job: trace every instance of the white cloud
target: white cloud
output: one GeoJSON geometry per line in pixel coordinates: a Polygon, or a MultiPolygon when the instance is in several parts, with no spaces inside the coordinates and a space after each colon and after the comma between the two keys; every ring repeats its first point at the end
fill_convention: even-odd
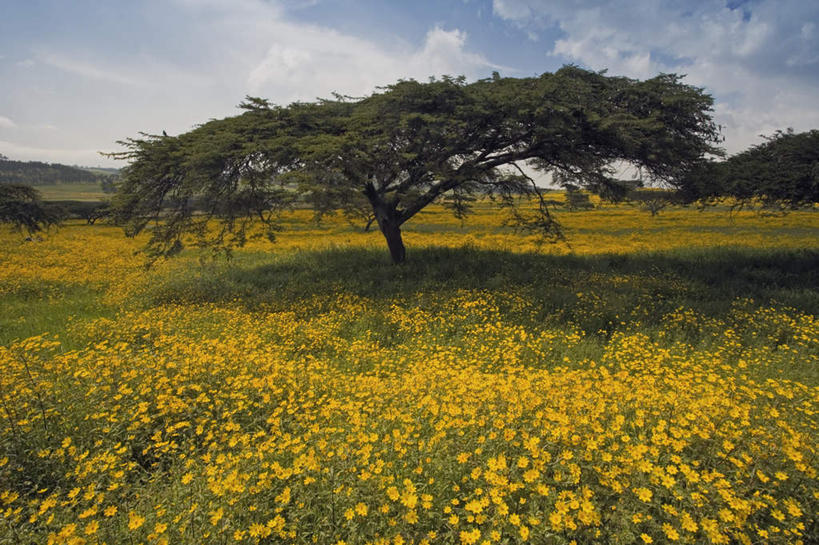
{"type": "Polygon", "coordinates": [[[412,56],[407,67],[411,76],[421,78],[433,75],[465,75],[471,77],[483,75],[490,69],[499,69],[504,67],[490,63],[483,55],[468,52],[465,47],[467,36],[466,32],[456,29],[449,31],[436,27],[428,31],[423,48],[412,56]]]}
{"type": "Polygon", "coordinates": [[[38,56],[38,60],[44,64],[69,73],[92,79],[129,86],[142,86],[147,85],[145,81],[135,77],[130,76],[109,68],[103,68],[84,60],[80,60],[63,54],[47,53],[38,56]]]}
{"type": "Polygon", "coordinates": [[[603,1],[597,0],[494,0],[494,14],[517,24],[524,30],[556,26],[563,34],[548,53],[566,61],[633,77],[646,78],[661,72],[674,72],[688,75],[685,82],[704,87],[716,96],[715,119],[725,126],[726,148],[730,153],[759,142],[758,134],[789,126],[801,131],[819,127],[819,37],[813,22],[819,18],[819,3],[796,0],[761,0],[733,10],[718,0],[637,2],[630,0],[603,1]]]}
{"type": "Polygon", "coordinates": [[[354,95],[371,93],[377,86],[392,83],[401,78],[425,79],[430,76],[451,75],[465,75],[473,77],[486,74],[489,70],[497,67],[480,55],[468,51],[465,46],[467,37],[465,32],[457,29],[451,30],[435,27],[428,32],[422,46],[414,51],[406,47],[390,52],[376,43],[320,27],[297,25],[286,22],[275,22],[275,41],[269,48],[265,56],[249,73],[247,81],[251,93],[270,97],[279,102],[290,102],[296,100],[311,100],[318,96],[328,96],[333,92],[354,95]]]}
{"type": "Polygon", "coordinates": [[[497,67],[470,49],[467,33],[457,28],[431,27],[421,42],[412,44],[398,38],[388,43],[289,18],[293,9],[307,5],[301,0],[156,0],[131,4],[129,30],[145,37],[138,47],[106,47],[107,41],[73,39],[67,43],[45,40],[29,46],[35,65],[16,74],[14,84],[0,80],[0,96],[9,107],[5,113],[28,122],[14,131],[14,142],[3,142],[7,156],[74,163],[122,165],[96,154],[96,150],[116,151],[116,141],[144,132],[177,134],[211,118],[236,114],[236,106],[246,94],[261,96],[279,104],[330,96],[332,92],[360,96],[405,77],[423,80],[434,75],[465,75],[470,78],[483,77],[497,67]],[[48,130],[46,125],[57,125],[61,130],[48,130]]]}
{"type": "Polygon", "coordinates": [[[5,129],[12,129],[17,127],[17,124],[11,119],[7,117],[0,115],[0,128],[5,129]]]}
{"type": "Polygon", "coordinates": [[[532,17],[532,11],[527,2],[523,2],[514,0],[493,0],[493,9],[496,14],[504,19],[521,20],[525,20],[532,17]]]}

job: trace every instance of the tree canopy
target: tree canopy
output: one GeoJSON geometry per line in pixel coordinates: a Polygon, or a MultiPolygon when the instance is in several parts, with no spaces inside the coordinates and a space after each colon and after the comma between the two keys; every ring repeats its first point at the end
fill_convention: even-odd
{"type": "Polygon", "coordinates": [[[522,166],[551,174],[556,182],[585,188],[610,198],[620,198],[628,188],[614,177],[623,161],[641,170],[646,178],[676,184],[708,154],[719,153],[720,134],[711,117],[712,98],[701,89],[684,84],[678,75],[666,74],[642,81],[569,67],[531,78],[489,78],[469,83],[463,78],[432,79],[428,82],[400,81],[364,98],[344,97],[278,106],[258,98],[247,98],[239,115],[205,123],[180,136],[144,135],[121,142],[127,149],[111,156],[128,160],[115,201],[116,216],[133,236],[154,222],[148,247],[151,256],[172,255],[186,242],[223,249],[245,242],[251,222],[260,220],[274,232],[278,213],[298,202],[309,203],[320,214],[337,208],[354,215],[370,209],[388,245],[394,263],[406,259],[400,227],[431,202],[440,201],[458,216],[467,215],[476,196],[487,197],[508,208],[517,223],[553,239],[562,235],[538,186],[522,166]]]}
{"type": "Polygon", "coordinates": [[[683,185],[691,198],[702,199],[729,197],[741,204],[750,203],[778,207],[792,208],[819,203],[819,129],[800,133],[790,130],[778,131],[761,143],[733,156],[722,162],[707,162],[691,172],[689,178],[683,185]]]}
{"type": "Polygon", "coordinates": [[[14,229],[27,231],[30,235],[56,224],[60,221],[59,211],[46,205],[41,201],[37,190],[27,185],[7,184],[0,183],[0,223],[10,224],[14,229]]]}

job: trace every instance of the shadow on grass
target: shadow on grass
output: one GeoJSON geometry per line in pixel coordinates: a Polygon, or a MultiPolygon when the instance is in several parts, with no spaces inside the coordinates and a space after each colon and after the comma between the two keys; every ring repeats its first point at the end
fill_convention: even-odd
{"type": "Polygon", "coordinates": [[[534,306],[529,319],[571,321],[591,332],[604,323],[629,316],[640,305],[648,318],[682,307],[692,308],[703,315],[717,318],[726,313],[737,299],[745,299],[748,306],[790,306],[804,313],[819,314],[819,250],[761,250],[736,247],[622,255],[562,256],[483,250],[469,247],[451,248],[413,249],[404,265],[391,265],[383,252],[375,249],[339,249],[274,256],[267,254],[241,254],[234,262],[201,269],[186,276],[171,276],[150,287],[142,304],[220,302],[235,302],[249,309],[295,309],[302,301],[320,296],[353,295],[371,300],[374,305],[402,302],[415,306],[436,306],[451,298],[457,290],[485,290],[489,292],[513,292],[523,294],[534,306]]]}
{"type": "Polygon", "coordinates": [[[60,282],[38,281],[23,283],[12,292],[3,294],[0,306],[0,346],[6,345],[17,339],[23,339],[42,334],[61,335],[64,348],[69,349],[78,347],[71,338],[63,335],[71,322],[115,316],[116,308],[104,304],[101,300],[98,287],[60,282]]]}

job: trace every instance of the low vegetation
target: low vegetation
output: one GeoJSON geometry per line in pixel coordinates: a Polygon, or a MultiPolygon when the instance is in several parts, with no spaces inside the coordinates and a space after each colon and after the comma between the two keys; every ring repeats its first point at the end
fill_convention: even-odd
{"type": "Polygon", "coordinates": [[[0,183],[32,185],[57,185],[81,183],[92,183],[98,185],[104,182],[110,184],[116,174],[115,169],[97,169],[91,170],[79,167],[53,163],[47,163],[36,161],[20,161],[12,160],[0,155],[0,183]]]}
{"type": "Polygon", "coordinates": [[[819,534],[819,445],[819,322],[819,215],[799,210],[776,220],[751,213],[669,208],[655,218],[626,204],[562,214],[571,245],[545,246],[504,226],[503,216],[477,203],[476,214],[462,224],[441,207],[429,207],[404,228],[416,257],[398,268],[388,262],[378,233],[364,233],[339,213],[316,224],[307,210],[290,213],[275,246],[254,239],[228,262],[201,262],[188,252],[147,272],[135,251],[145,241],[124,239],[115,227],[71,222],[41,242],[24,242],[19,234],[3,233],[0,255],[0,543],[259,543],[398,544],[445,543],[812,543],[819,534]]]}

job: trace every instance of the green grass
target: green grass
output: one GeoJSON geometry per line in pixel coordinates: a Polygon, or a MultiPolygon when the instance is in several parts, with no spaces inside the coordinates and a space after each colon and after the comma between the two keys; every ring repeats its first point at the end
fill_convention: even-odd
{"type": "Polygon", "coordinates": [[[35,336],[47,332],[60,338],[65,349],[74,349],[82,346],[67,333],[73,324],[116,315],[117,310],[114,306],[104,304],[98,287],[54,284],[47,285],[29,285],[15,293],[2,296],[0,308],[0,345],[9,345],[12,341],[35,336]]]}
{"type": "MultiPolygon", "coordinates": [[[[612,332],[639,321],[642,326],[659,326],[662,315],[684,306],[708,318],[723,319],[738,298],[757,308],[772,305],[788,307],[805,314],[819,315],[819,252],[812,250],[757,250],[738,247],[672,251],[623,255],[557,256],[488,251],[468,247],[411,249],[406,265],[392,266],[381,249],[339,249],[278,255],[265,252],[238,252],[232,261],[199,265],[192,255],[171,263],[172,273],[155,276],[126,303],[131,308],[147,308],[163,304],[234,303],[250,310],[288,310],[319,294],[349,294],[371,300],[376,307],[398,300],[433,306],[458,290],[504,290],[524,293],[538,310],[525,320],[575,324],[589,334],[610,336],[612,332]]],[[[31,284],[4,298],[0,317],[0,342],[46,330],[56,331],[71,318],[107,315],[112,311],[101,303],[101,293],[92,286],[31,284]]],[[[524,318],[509,315],[515,322],[524,318]]]]}
{"type": "Polygon", "coordinates": [[[103,192],[99,183],[67,183],[65,184],[59,184],[39,185],[35,187],[41,194],[42,199],[46,201],[55,201],[66,200],[83,201],[87,202],[103,200],[110,197],[103,192]]]}
{"type": "MultiPolygon", "coordinates": [[[[302,318],[317,317],[332,308],[339,293],[366,301],[367,310],[337,334],[345,341],[375,337],[391,344],[409,340],[395,338],[393,327],[385,317],[392,305],[443,315],[460,290],[486,293],[487,298],[495,297],[505,325],[570,332],[580,330],[587,336],[568,356],[574,361],[600,356],[613,335],[640,333],[664,343],[683,342],[699,350],[724,341],[722,334],[727,327],[737,331],[748,351],[788,339],[788,328],[779,324],[746,323],[746,317],[773,307],[789,314],[819,315],[819,252],[811,250],[753,250],[739,247],[624,255],[550,256],[461,248],[430,248],[413,250],[406,265],[391,266],[381,249],[341,249],[276,255],[268,253],[238,253],[232,261],[199,265],[191,254],[171,263],[171,271],[153,274],[121,307],[146,310],[164,305],[214,305],[240,308],[247,313],[298,310],[302,318]],[[668,317],[685,308],[690,318],[676,323],[668,317]],[[528,301],[522,309],[517,300],[528,301]],[[325,296],[326,304],[315,302],[325,296]]],[[[5,299],[0,310],[0,344],[46,331],[60,336],[67,348],[81,347],[83,340],[71,338],[71,325],[117,314],[117,307],[103,302],[102,294],[92,286],[52,285],[27,286],[5,299]]],[[[784,366],[789,377],[811,384],[819,384],[819,371],[807,363],[784,366]]],[[[429,335],[444,335],[455,345],[463,331],[454,326],[429,335]]]]}

